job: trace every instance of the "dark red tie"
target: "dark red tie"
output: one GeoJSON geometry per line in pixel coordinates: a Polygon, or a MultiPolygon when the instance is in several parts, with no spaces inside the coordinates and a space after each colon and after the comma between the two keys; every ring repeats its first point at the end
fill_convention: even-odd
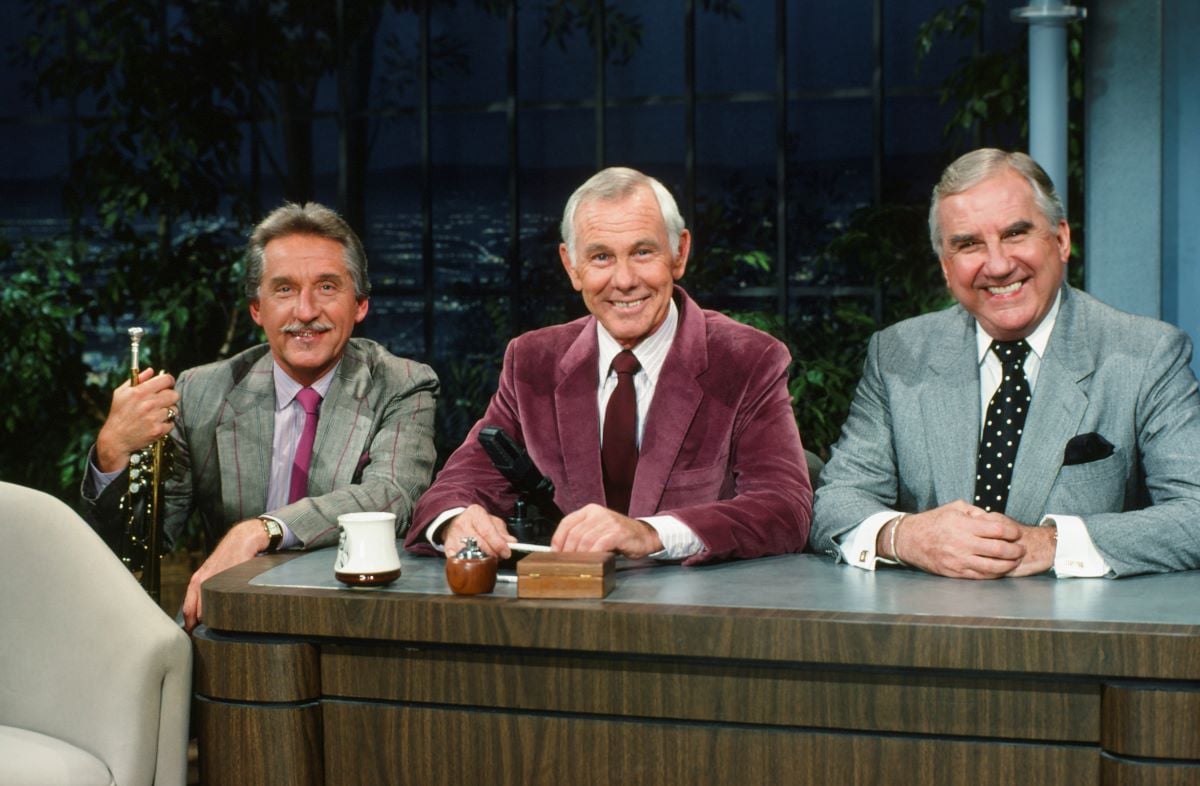
{"type": "Polygon", "coordinates": [[[632,487],[638,459],[637,436],[637,412],[634,376],[641,366],[632,351],[624,350],[612,360],[612,369],[617,375],[617,384],[607,404],[602,443],[602,466],[607,507],[623,514],[628,513],[632,487]]]}
{"type": "Polygon", "coordinates": [[[295,395],[306,414],[304,426],[297,446],[292,469],[288,502],[292,503],[307,496],[308,478],[317,426],[319,406],[321,401],[320,393],[306,386],[295,395]]]}

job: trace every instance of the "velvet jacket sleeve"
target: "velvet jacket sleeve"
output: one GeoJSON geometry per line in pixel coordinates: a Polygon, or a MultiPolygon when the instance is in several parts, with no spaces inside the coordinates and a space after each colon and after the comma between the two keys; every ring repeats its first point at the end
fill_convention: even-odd
{"type": "MultiPolygon", "coordinates": [[[[704,543],[704,550],[684,561],[689,564],[802,551],[807,543],[812,517],[812,492],[804,453],[786,381],[790,357],[784,345],[763,336],[763,340],[741,345],[736,357],[724,358],[715,350],[709,359],[719,364],[732,363],[734,372],[721,385],[709,388],[700,376],[704,396],[680,452],[685,453],[693,442],[693,434],[701,424],[708,423],[705,435],[726,453],[711,464],[678,468],[669,474],[658,507],[660,513],[674,515],[690,527],[704,543]],[[709,412],[717,408],[728,409],[729,417],[709,412]]],[[[663,390],[663,404],[669,407],[669,390],[663,390]]]]}
{"type": "Polygon", "coordinates": [[[478,504],[495,515],[506,516],[517,498],[509,482],[495,468],[477,439],[479,431],[486,426],[498,426],[520,444],[525,445],[526,441],[516,409],[513,354],[516,342],[510,342],[505,353],[498,389],[491,399],[483,417],[475,424],[460,447],[455,450],[430,487],[419,500],[413,513],[412,523],[405,540],[405,549],[420,554],[433,555],[439,553],[428,544],[425,530],[435,517],[448,509],[478,504]]]}

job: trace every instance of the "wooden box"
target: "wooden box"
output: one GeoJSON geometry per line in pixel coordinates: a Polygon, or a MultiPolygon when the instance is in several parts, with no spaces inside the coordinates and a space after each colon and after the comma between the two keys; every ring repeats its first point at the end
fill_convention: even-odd
{"type": "Polygon", "coordinates": [[[521,559],[516,565],[518,598],[602,598],[611,592],[615,585],[615,555],[605,552],[534,552],[521,559]]]}

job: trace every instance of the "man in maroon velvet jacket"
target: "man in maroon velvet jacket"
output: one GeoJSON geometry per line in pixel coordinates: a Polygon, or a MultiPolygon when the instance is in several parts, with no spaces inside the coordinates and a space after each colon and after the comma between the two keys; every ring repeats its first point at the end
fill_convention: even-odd
{"type": "Polygon", "coordinates": [[[595,175],[573,194],[564,211],[560,255],[567,274],[591,313],[589,317],[527,333],[508,344],[497,392],[485,413],[416,506],[405,547],[415,552],[457,551],[465,537],[474,537],[484,551],[508,558],[513,540],[501,518],[511,512],[516,494],[476,440],[483,426],[499,426],[526,448],[537,468],[554,482],[556,504],[566,514],[553,535],[552,549],[566,551],[610,551],[634,558],[682,559],[689,563],[802,551],[810,530],[812,493],[786,382],[789,353],[780,342],[759,331],[697,306],[675,282],[685,273],[691,239],[670,193],[656,180],[632,169],[610,168],[595,175]],[[622,470],[602,467],[603,420],[632,416],[613,415],[607,404],[618,389],[618,374],[609,367],[623,350],[631,350],[639,367],[632,376],[636,399],[636,450],[627,429],[633,476],[627,511],[611,482],[622,470]]]}

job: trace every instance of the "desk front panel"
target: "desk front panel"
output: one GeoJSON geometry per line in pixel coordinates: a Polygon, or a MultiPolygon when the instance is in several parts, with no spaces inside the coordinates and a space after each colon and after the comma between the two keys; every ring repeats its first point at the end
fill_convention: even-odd
{"type": "Polygon", "coordinates": [[[1100,687],[1096,682],[1034,678],[983,679],[958,673],[831,669],[815,664],[769,665],[753,662],[635,657],[562,652],[340,645],[323,648],[322,683],[325,694],[344,698],[420,704],[703,722],[1054,741],[1096,743],[1100,730],[1100,687]]]}
{"type": "MultiPolygon", "coordinates": [[[[602,601],[518,601],[505,586],[494,596],[463,598],[446,593],[438,561],[404,558],[404,577],[388,591],[362,592],[325,584],[327,552],[239,567],[206,583],[204,606],[216,648],[237,646],[237,654],[288,647],[285,657],[261,656],[263,665],[294,657],[307,685],[318,684],[323,782],[342,783],[352,760],[359,783],[459,783],[472,759],[497,783],[601,783],[624,771],[626,782],[698,783],[754,782],[979,783],[1200,782],[1195,726],[1181,730],[1171,719],[1195,711],[1200,681],[1200,609],[1179,599],[1200,597],[1200,574],[1085,583],[1038,578],[997,582],[962,582],[899,571],[872,575],[803,555],[701,569],[626,567],[612,596],[602,601]],[[311,677],[312,653],[319,652],[319,678],[311,677]]],[[[196,687],[228,702],[261,701],[237,678],[221,677],[196,687]]]]}
{"type": "Polygon", "coordinates": [[[621,719],[504,712],[331,701],[325,705],[326,785],[391,786],[460,786],[464,783],[589,786],[611,784],[652,784],[664,786],[727,786],[731,784],[915,784],[1025,784],[1029,786],[1099,783],[1100,755],[1098,749],[1086,747],[822,732],[815,730],[659,722],[649,723],[621,719]]]}

